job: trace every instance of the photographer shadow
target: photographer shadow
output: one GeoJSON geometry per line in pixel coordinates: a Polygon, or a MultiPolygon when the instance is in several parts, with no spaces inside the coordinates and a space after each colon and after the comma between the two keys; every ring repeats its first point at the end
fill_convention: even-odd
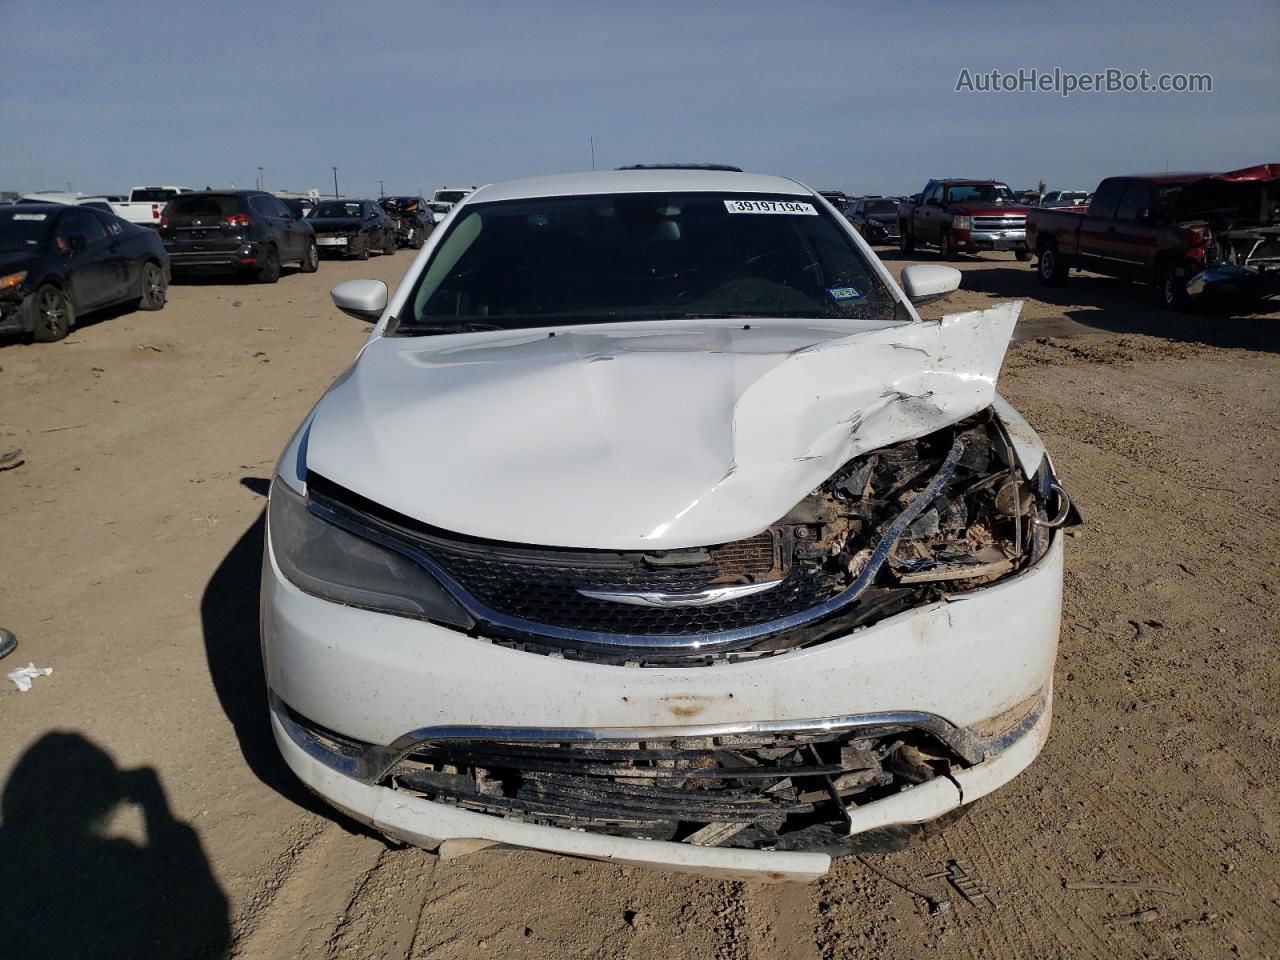
{"type": "Polygon", "coordinates": [[[106,751],[77,733],[47,733],[28,748],[13,768],[0,799],[0,950],[5,956],[53,959],[96,956],[119,958],[225,957],[229,940],[228,900],[214,878],[196,831],[174,818],[154,768],[121,770],[106,751]],[[121,804],[137,805],[146,841],[117,834],[121,804]]]}

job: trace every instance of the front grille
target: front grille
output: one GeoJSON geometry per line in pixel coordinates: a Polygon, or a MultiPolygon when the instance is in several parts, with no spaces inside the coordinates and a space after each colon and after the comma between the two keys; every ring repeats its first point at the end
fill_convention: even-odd
{"type": "Polygon", "coordinates": [[[458,598],[478,619],[492,621],[476,604],[526,624],[626,636],[699,636],[768,624],[822,604],[843,588],[839,576],[816,564],[792,564],[788,544],[772,529],[739,541],[701,549],[641,552],[532,547],[468,538],[415,523],[312,474],[308,478],[310,499],[328,509],[377,522],[446,574],[473,599],[458,598]],[[768,582],[781,581],[764,591],[700,607],[643,606],[584,596],[580,591],[679,594],[697,593],[712,587],[768,582]]]}
{"type": "Polygon", "coordinates": [[[913,752],[905,768],[904,742],[920,737],[917,731],[889,727],[858,731],[725,736],[653,740],[542,743],[477,740],[442,741],[422,744],[389,773],[395,785],[469,810],[613,834],[711,842],[697,831],[714,826],[720,843],[747,826],[758,828],[750,836],[773,835],[819,822],[838,822],[843,816],[841,805],[879,798],[889,788],[927,779],[933,773],[913,752]]]}
{"type": "Polygon", "coordinates": [[[706,560],[687,565],[671,566],[654,565],[644,554],[596,553],[489,547],[480,548],[458,541],[450,543],[434,538],[419,547],[480,602],[504,614],[537,623],[578,630],[633,635],[673,635],[713,633],[770,622],[810,608],[830,598],[839,588],[831,578],[808,568],[792,567],[780,584],[763,592],[703,607],[662,608],[631,605],[583,596],[578,590],[638,592],[695,593],[713,585],[764,580],[777,565],[772,538],[758,537],[706,551],[706,560]]]}
{"type": "Polygon", "coordinates": [[[1020,217],[973,217],[974,230],[998,230],[1025,229],[1026,218],[1020,217]]]}

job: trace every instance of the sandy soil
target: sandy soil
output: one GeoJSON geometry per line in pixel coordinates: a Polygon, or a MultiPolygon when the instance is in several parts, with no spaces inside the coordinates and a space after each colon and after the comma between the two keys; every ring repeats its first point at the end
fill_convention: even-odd
{"type": "MultiPolygon", "coordinates": [[[[1050,293],[1038,287],[1030,267],[1002,254],[964,262],[965,286],[946,311],[1026,296],[1025,319],[1003,370],[1002,390],[1041,432],[1089,522],[1069,540],[1066,604],[1052,739],[1034,767],[940,835],[875,864],[957,904],[941,917],[852,859],[812,886],[766,887],[633,870],[527,852],[486,852],[447,862],[362,835],[310,797],[282,766],[269,739],[257,647],[257,584],[264,485],[288,433],[361,344],[368,327],[335,312],[325,294],[331,283],[363,275],[396,281],[410,262],[405,252],[362,264],[324,264],[318,276],[286,275],[277,286],[206,284],[174,287],[164,312],[116,314],[76,330],[64,344],[0,344],[0,449],[23,447],[25,463],[0,473],[0,620],[22,639],[6,670],[30,661],[56,669],[30,692],[0,691],[0,934],[6,956],[432,957],[837,958],[1280,957],[1280,754],[1277,565],[1280,310],[1252,317],[1174,317],[1147,305],[1146,290],[1103,278],[1077,277],[1050,293]],[[998,900],[997,909],[969,906],[931,875],[959,858],[998,900]],[[1066,879],[1168,884],[1176,893],[1065,890],[1066,879]]],[[[930,257],[884,254],[893,267],[930,257]]]]}

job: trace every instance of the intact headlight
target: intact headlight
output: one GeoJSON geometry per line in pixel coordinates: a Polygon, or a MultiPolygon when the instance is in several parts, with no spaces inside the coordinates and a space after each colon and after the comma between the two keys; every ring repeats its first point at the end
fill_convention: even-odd
{"type": "Polygon", "coordinates": [[[304,592],[329,601],[394,614],[442,622],[469,629],[475,622],[427,571],[407,557],[347,531],[309,512],[306,499],[278,480],[272,483],[268,509],[270,542],[275,560],[285,577],[304,592]]]}
{"type": "Polygon", "coordinates": [[[952,229],[969,230],[973,229],[973,217],[966,215],[956,215],[952,217],[952,229]]]}

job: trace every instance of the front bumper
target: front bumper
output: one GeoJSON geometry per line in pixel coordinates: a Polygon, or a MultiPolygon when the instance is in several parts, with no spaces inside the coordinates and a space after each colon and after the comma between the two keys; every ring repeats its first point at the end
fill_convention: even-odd
{"type": "Polygon", "coordinates": [[[1193,298],[1206,300],[1221,299],[1255,299],[1280,290],[1280,269],[1268,270],[1229,264],[1206,269],[1194,274],[1186,284],[1187,293],[1193,298]]]}
{"type": "Polygon", "coordinates": [[[316,234],[316,241],[320,254],[347,256],[356,244],[356,236],[333,234],[316,234]]]}
{"type": "Polygon", "coordinates": [[[333,604],[305,594],[282,577],[269,547],[263,574],[262,623],[267,680],[276,702],[273,723],[285,759],[305,783],[340,808],[390,834],[427,846],[449,839],[479,840],[701,871],[777,873],[780,879],[812,877],[826,870],[827,854],[779,853],[600,835],[465,810],[378,785],[380,769],[347,767],[310,745],[280,703],[321,728],[394,752],[406,744],[460,730],[517,739],[537,730],[576,730],[600,737],[642,729],[672,737],[705,735],[698,731],[829,724],[831,718],[912,716],[954,747],[969,764],[952,779],[944,778],[850,810],[855,833],[889,824],[923,822],[996,788],[1031,762],[1043,743],[1049,726],[1047,693],[1055,657],[1061,607],[1062,541],[1056,535],[1046,555],[1033,567],[981,590],[911,610],[812,647],[714,667],[625,667],[541,655],[494,644],[437,625],[333,604]],[[1042,708],[1015,743],[1000,743],[998,751],[968,731],[1042,694],[1042,708]]]}
{"type": "Polygon", "coordinates": [[[11,297],[0,299],[0,335],[31,333],[29,314],[23,307],[26,300],[11,297]]]}
{"type": "MultiPolygon", "coordinates": [[[[832,857],[824,852],[757,850],[611,836],[525,822],[469,811],[363,781],[349,758],[336,753],[292,718],[279,701],[272,701],[271,720],[276,741],[288,765],[303,782],[347,815],[393,838],[451,855],[451,846],[465,852],[499,843],[619,863],[656,866],[672,870],[767,882],[812,881],[828,871],[832,857]]],[[[939,777],[891,797],[850,809],[849,830],[851,835],[892,826],[923,823],[976,800],[1014,778],[1036,758],[1047,738],[1051,720],[1051,691],[1047,686],[1036,707],[1002,751],[948,777],[939,777]]],[[[564,731],[542,731],[554,739],[563,739],[564,731]]]]}
{"type": "Polygon", "coordinates": [[[955,247],[960,250],[1013,251],[1026,248],[1027,244],[1025,230],[975,231],[956,230],[952,233],[955,247]]]}

